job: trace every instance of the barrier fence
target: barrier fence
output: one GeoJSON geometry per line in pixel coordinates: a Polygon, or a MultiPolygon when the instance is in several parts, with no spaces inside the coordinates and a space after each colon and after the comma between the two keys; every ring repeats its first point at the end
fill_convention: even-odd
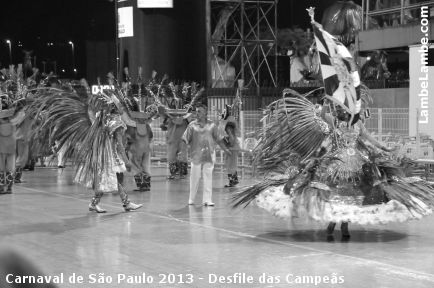
{"type": "Polygon", "coordinates": [[[366,121],[365,124],[366,128],[373,134],[378,136],[381,141],[386,140],[387,137],[405,136],[409,135],[409,109],[405,108],[370,108],[371,118],[366,121]]]}
{"type": "MultiPolygon", "coordinates": [[[[366,121],[365,125],[372,135],[382,142],[389,143],[404,143],[416,140],[409,137],[409,109],[399,108],[371,108],[371,118],[366,121]]],[[[242,145],[247,151],[255,144],[264,128],[266,124],[261,120],[264,116],[264,112],[259,110],[242,111],[240,118],[240,125],[242,145]]],[[[154,134],[153,155],[153,162],[157,165],[166,165],[166,140],[165,136],[166,132],[162,131],[160,127],[162,121],[160,118],[153,121],[151,125],[154,134]]],[[[224,105],[229,103],[230,98],[227,103],[225,99],[218,101],[211,102],[208,115],[209,119],[217,123],[223,110],[224,105]]],[[[242,176],[253,173],[250,153],[244,151],[239,158],[239,165],[242,176]]],[[[421,173],[429,178],[433,177],[434,164],[430,162],[423,162],[421,159],[420,163],[425,172],[421,173]]],[[[223,152],[218,149],[216,168],[223,172],[224,168],[224,157],[223,152]]],[[[412,156],[418,149],[412,144],[408,144],[401,149],[406,149],[402,153],[412,156]]],[[[432,152],[434,145],[427,140],[424,145],[429,148],[431,152],[422,158],[434,159],[432,152]]],[[[421,157],[412,157],[416,159],[421,157]]]]}

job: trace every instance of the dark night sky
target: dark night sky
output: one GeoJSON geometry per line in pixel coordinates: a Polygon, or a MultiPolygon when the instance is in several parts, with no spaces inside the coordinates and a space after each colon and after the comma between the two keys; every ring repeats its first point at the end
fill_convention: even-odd
{"type": "Polygon", "coordinates": [[[77,67],[85,67],[84,40],[114,39],[115,30],[114,3],[106,0],[16,0],[12,1],[2,1],[2,17],[0,17],[0,60],[3,66],[9,63],[9,51],[4,39],[10,39],[12,43],[13,63],[22,62],[23,56],[22,49],[33,50],[38,62],[44,60],[56,60],[58,70],[71,67],[72,57],[72,50],[68,42],[73,41],[75,45],[75,61],[77,67]],[[54,46],[47,46],[49,42],[54,42],[54,46]],[[18,46],[20,40],[22,47],[18,46]]]}
{"type": "Polygon", "coordinates": [[[37,1],[31,0],[15,0],[13,1],[2,1],[2,16],[0,19],[0,24],[2,28],[0,34],[3,38],[7,36],[16,40],[22,39],[23,40],[34,41],[39,35],[45,39],[82,39],[95,36],[95,33],[102,34],[101,37],[112,37],[112,34],[106,33],[114,30],[114,3],[106,0],[41,0],[37,1]]]}
{"type": "MultiPolygon", "coordinates": [[[[75,42],[76,67],[85,67],[85,61],[84,44],[86,40],[114,40],[114,2],[107,0],[7,0],[2,2],[2,17],[0,17],[0,60],[3,66],[9,62],[9,52],[5,39],[10,39],[12,43],[12,51],[14,63],[22,62],[23,54],[21,49],[33,50],[39,61],[56,59],[59,68],[71,66],[71,46],[67,44],[70,40],[75,42]],[[53,42],[55,46],[47,47],[48,42],[53,42]],[[23,47],[18,47],[18,41],[22,43],[23,47]]],[[[311,6],[317,7],[318,15],[317,19],[320,20],[320,12],[337,0],[279,0],[278,5],[278,28],[284,28],[293,25],[303,28],[309,27],[309,20],[305,8],[311,6]]],[[[175,5],[179,5],[183,0],[174,0],[175,5]]],[[[361,0],[355,1],[360,4],[361,0]]]]}
{"type": "MultiPolygon", "coordinates": [[[[304,29],[310,27],[310,20],[308,15],[305,9],[312,6],[316,8],[317,15],[316,20],[320,22],[323,10],[332,5],[334,3],[339,1],[336,0],[279,0],[278,5],[278,27],[283,28],[290,27],[294,25],[304,29]]],[[[361,5],[362,0],[354,0],[352,1],[360,5],[361,5]]]]}

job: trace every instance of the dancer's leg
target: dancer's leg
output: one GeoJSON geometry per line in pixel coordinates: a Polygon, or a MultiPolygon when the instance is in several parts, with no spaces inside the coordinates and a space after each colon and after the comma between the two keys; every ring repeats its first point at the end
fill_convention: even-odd
{"type": "Polygon", "coordinates": [[[89,205],[89,211],[93,211],[99,213],[105,213],[106,211],[106,210],[100,207],[99,204],[100,201],[103,195],[103,192],[99,191],[95,191],[95,195],[94,196],[91,200],[90,204],[89,205]]]}
{"type": "Polygon", "coordinates": [[[118,191],[124,208],[126,212],[136,210],[142,207],[144,205],[142,204],[136,204],[130,201],[127,193],[123,186],[124,182],[124,174],[122,173],[116,173],[118,184],[118,191]]]}

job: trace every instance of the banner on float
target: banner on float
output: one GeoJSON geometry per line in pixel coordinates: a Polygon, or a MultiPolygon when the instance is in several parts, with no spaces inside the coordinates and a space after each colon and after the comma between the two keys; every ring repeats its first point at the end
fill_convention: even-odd
{"type": "Polygon", "coordinates": [[[133,27],[133,7],[129,6],[131,7],[126,7],[118,8],[118,36],[119,38],[126,37],[132,37],[134,36],[133,27]]]}
{"type": "Polygon", "coordinates": [[[140,8],[173,8],[173,0],[137,0],[137,7],[140,8]]]}
{"type": "Polygon", "coordinates": [[[427,45],[415,45],[409,47],[409,132],[410,136],[416,136],[417,133],[428,135],[434,140],[434,70],[433,59],[434,45],[429,44],[427,45]]]}

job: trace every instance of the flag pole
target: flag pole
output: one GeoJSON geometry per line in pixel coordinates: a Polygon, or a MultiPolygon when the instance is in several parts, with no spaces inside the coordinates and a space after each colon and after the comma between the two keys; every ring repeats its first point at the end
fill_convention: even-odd
{"type": "MultiPolygon", "coordinates": [[[[316,44],[315,34],[315,30],[316,28],[314,25],[315,21],[316,22],[314,18],[315,14],[315,7],[310,6],[312,7],[307,8],[308,14],[310,16],[311,20],[311,22],[313,30],[313,38],[314,42],[310,48],[311,50],[314,43],[316,44]]],[[[319,68],[322,72],[321,63],[321,59],[319,56],[319,52],[317,48],[318,57],[320,65],[319,64],[319,68]]],[[[321,80],[323,84],[324,89],[324,93],[326,94],[324,77],[321,77],[321,80]]]]}

